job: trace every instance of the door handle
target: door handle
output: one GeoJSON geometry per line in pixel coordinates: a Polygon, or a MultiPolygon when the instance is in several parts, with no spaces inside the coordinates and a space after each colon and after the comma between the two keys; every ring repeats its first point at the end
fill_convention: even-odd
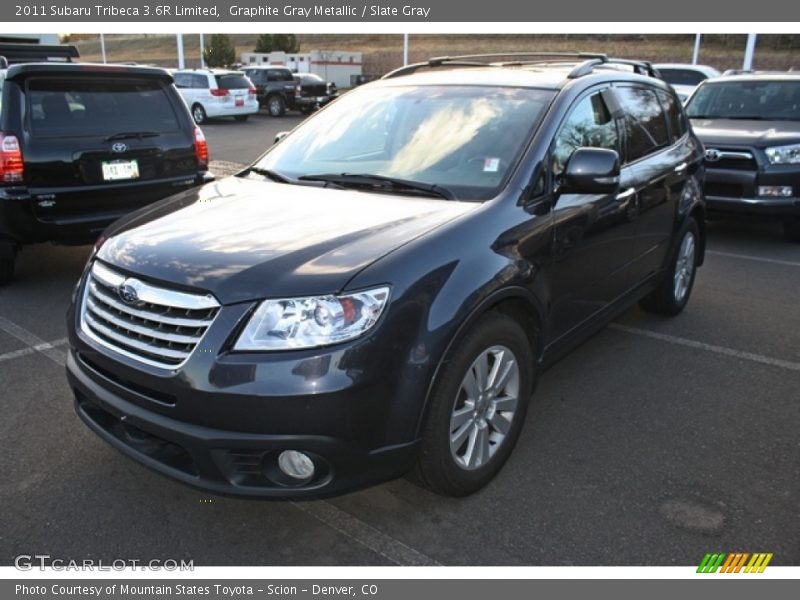
{"type": "Polygon", "coordinates": [[[636,189],[633,187],[631,187],[618,194],[616,197],[617,200],[623,200],[629,198],[634,195],[636,194],[636,189]]]}
{"type": "Polygon", "coordinates": [[[686,171],[688,164],[687,162],[683,162],[674,168],[674,172],[680,174],[686,171]]]}

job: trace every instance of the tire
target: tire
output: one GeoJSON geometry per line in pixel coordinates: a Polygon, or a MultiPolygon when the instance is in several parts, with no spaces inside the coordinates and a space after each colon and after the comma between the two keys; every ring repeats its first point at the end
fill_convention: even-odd
{"type": "Polygon", "coordinates": [[[785,240],[796,243],[800,243],[800,217],[795,219],[789,220],[784,221],[783,226],[785,240]]]}
{"type": "Polygon", "coordinates": [[[699,228],[695,219],[690,217],[681,230],[678,243],[675,249],[666,273],[658,288],[640,301],[640,305],[645,311],[666,316],[675,316],[681,312],[687,303],[692,291],[696,273],[697,263],[697,251],[699,239],[699,228]]]}
{"type": "Polygon", "coordinates": [[[248,120],[249,116],[250,115],[237,115],[234,117],[236,121],[242,122],[246,122],[248,120]]]}
{"type": "Polygon", "coordinates": [[[16,253],[16,247],[11,243],[0,241],[0,285],[6,285],[12,282],[14,276],[14,272],[16,253]]]}
{"type": "Polygon", "coordinates": [[[205,110],[203,106],[199,104],[194,104],[191,109],[193,118],[195,123],[199,125],[207,121],[207,115],[205,110]]]}
{"type": "Polygon", "coordinates": [[[270,116],[275,117],[281,117],[285,115],[286,109],[286,104],[283,98],[277,95],[274,95],[267,98],[266,102],[266,106],[270,116]]]}
{"type": "Polygon", "coordinates": [[[459,342],[456,351],[444,365],[432,392],[428,417],[423,431],[422,442],[414,479],[435,493],[447,496],[465,496],[482,488],[498,473],[510,454],[520,434],[534,386],[536,371],[530,341],[518,323],[508,316],[492,312],[483,317],[459,342]],[[503,389],[491,389],[497,384],[490,381],[494,364],[504,369],[512,361],[503,389]],[[482,379],[478,367],[479,362],[486,366],[482,371],[490,375],[482,380],[491,385],[489,395],[469,394],[468,389],[479,390],[473,384],[482,379]]]}

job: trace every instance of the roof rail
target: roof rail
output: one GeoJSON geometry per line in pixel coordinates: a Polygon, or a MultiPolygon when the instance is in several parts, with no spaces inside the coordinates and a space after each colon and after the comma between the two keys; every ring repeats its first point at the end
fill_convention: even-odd
{"type": "Polygon", "coordinates": [[[384,75],[381,79],[389,79],[412,74],[421,69],[443,67],[506,67],[569,62],[575,62],[575,59],[583,59],[567,76],[572,79],[591,74],[596,67],[606,64],[618,64],[631,66],[634,72],[654,77],[660,78],[660,75],[650,62],[613,58],[601,53],[571,52],[509,52],[507,53],[496,53],[433,57],[425,61],[404,66],[396,69],[384,75]],[[511,58],[511,61],[491,61],[487,59],[503,57],[511,58]]]}

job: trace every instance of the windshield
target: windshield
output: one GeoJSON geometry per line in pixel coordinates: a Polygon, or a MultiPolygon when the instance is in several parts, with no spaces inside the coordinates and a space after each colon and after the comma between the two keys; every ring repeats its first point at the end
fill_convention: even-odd
{"type": "Polygon", "coordinates": [[[305,122],[267,153],[256,166],[294,178],[319,174],[369,174],[446,187],[460,200],[485,200],[495,196],[515,163],[554,93],[536,89],[471,86],[444,86],[398,87],[360,88],[345,95],[327,108],[305,122]]]}
{"type": "Polygon", "coordinates": [[[800,81],[760,80],[758,81],[737,81],[706,83],[699,88],[687,105],[686,111],[689,118],[715,118],[777,120],[800,120],[800,81]]]}

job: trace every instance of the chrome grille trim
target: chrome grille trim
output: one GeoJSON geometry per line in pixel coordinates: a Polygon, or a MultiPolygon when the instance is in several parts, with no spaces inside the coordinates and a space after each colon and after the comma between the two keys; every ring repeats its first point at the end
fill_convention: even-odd
{"type": "Polygon", "coordinates": [[[163,369],[174,370],[183,365],[200,342],[219,311],[220,305],[211,295],[192,294],[159,287],[122,274],[96,261],[87,278],[80,309],[81,331],[95,342],[118,353],[146,364],[163,369]],[[122,301],[117,292],[123,285],[134,289],[136,293],[134,303],[122,301]]]}

